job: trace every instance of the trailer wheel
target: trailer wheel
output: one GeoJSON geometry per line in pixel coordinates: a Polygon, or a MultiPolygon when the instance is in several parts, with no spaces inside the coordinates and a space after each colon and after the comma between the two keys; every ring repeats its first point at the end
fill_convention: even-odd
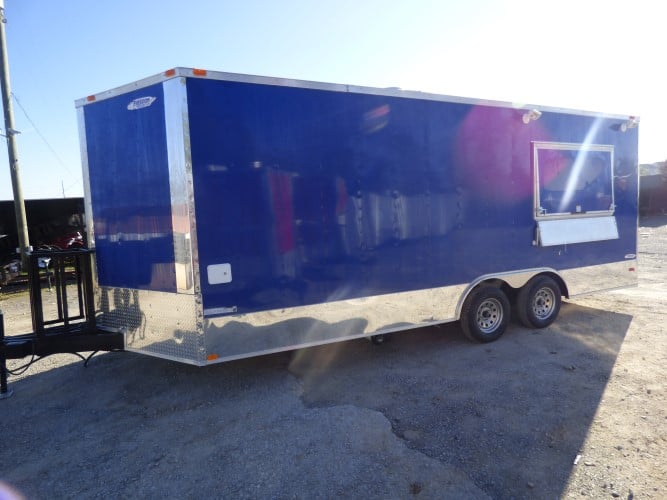
{"type": "Polygon", "coordinates": [[[471,293],[466,300],[462,308],[460,322],[464,333],[471,341],[488,342],[496,340],[503,334],[509,322],[510,316],[510,303],[505,293],[499,288],[492,286],[482,286],[471,293]]]}
{"type": "Polygon", "coordinates": [[[561,292],[560,288],[553,278],[546,276],[537,276],[531,280],[519,290],[517,298],[517,312],[520,322],[525,326],[531,328],[545,328],[555,321],[560,309],[561,301],[561,292]]]}

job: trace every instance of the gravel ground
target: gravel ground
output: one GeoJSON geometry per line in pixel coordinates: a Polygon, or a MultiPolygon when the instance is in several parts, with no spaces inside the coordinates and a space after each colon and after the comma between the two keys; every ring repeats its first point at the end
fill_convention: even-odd
{"type": "MultiPolygon", "coordinates": [[[[468,344],[456,324],[395,334],[381,347],[361,340],[198,368],[130,353],[113,353],[96,356],[86,369],[74,356],[60,355],[41,360],[21,376],[9,378],[15,396],[0,402],[0,478],[30,498],[163,497],[197,498],[212,495],[225,498],[576,498],[667,498],[667,400],[664,381],[667,374],[667,339],[664,334],[664,308],[667,304],[667,217],[644,219],[640,231],[640,287],[565,301],[557,323],[539,332],[513,324],[499,341],[485,345],[468,344]]],[[[26,293],[4,289],[0,295],[8,335],[31,328],[26,293]]]]}

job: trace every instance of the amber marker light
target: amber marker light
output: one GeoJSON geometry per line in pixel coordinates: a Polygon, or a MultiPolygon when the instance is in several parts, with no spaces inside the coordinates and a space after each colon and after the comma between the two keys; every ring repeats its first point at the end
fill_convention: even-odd
{"type": "Polygon", "coordinates": [[[218,359],[220,357],[216,354],[214,353],[207,355],[207,360],[209,361],[213,361],[218,359]]]}
{"type": "Polygon", "coordinates": [[[96,97],[94,95],[90,95],[86,97],[87,102],[92,102],[96,100],[96,97]]]}
{"type": "Polygon", "coordinates": [[[174,69],[170,69],[164,72],[164,76],[169,77],[175,76],[176,72],[176,70],[174,69]]]}
{"type": "Polygon", "coordinates": [[[202,69],[194,69],[193,68],[192,73],[194,76],[205,76],[207,75],[207,71],[202,69]]]}

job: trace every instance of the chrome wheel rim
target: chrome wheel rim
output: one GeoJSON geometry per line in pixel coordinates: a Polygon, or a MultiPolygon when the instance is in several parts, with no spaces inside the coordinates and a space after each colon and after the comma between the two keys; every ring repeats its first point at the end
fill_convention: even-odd
{"type": "Polygon", "coordinates": [[[538,290],[535,295],[533,300],[532,307],[533,312],[536,318],[543,320],[550,317],[554,310],[556,298],[554,292],[549,287],[545,287],[538,290]]]}
{"type": "Polygon", "coordinates": [[[476,317],[476,322],[479,329],[484,333],[493,333],[501,323],[503,319],[503,308],[501,302],[494,298],[488,298],[481,303],[477,310],[476,317]]]}

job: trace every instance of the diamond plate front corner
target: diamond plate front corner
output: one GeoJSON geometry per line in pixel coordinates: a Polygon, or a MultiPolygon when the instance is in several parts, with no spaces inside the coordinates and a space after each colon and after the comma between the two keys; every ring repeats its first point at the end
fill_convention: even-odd
{"type": "Polygon", "coordinates": [[[100,311],[97,321],[99,326],[125,332],[125,350],[197,365],[206,364],[206,356],[201,323],[200,303],[196,295],[147,291],[132,289],[100,287],[98,297],[98,311],[100,311]]]}

